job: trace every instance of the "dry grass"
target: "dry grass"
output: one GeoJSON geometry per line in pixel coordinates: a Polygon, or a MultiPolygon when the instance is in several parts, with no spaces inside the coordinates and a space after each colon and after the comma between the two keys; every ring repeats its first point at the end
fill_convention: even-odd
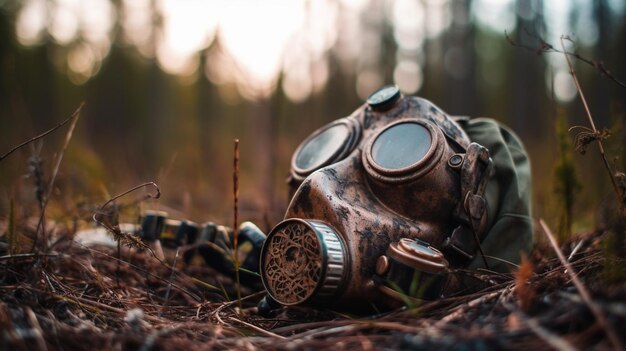
{"type": "MultiPolygon", "coordinates": [[[[430,302],[412,309],[402,309],[371,317],[355,317],[336,312],[301,308],[286,308],[279,310],[270,319],[257,315],[255,306],[263,294],[243,290],[242,309],[238,308],[234,293],[236,289],[234,282],[201,265],[179,266],[174,273],[147,252],[124,249],[118,261],[115,248],[101,247],[81,247],[62,234],[68,230],[57,225],[57,233],[66,238],[45,255],[27,254],[0,257],[0,324],[3,331],[0,341],[0,349],[31,350],[90,350],[96,349],[161,350],[243,349],[396,349],[400,348],[449,349],[586,349],[592,347],[609,350],[613,346],[572,283],[570,277],[552,251],[546,247],[537,247],[518,274],[470,273],[486,282],[485,290],[472,294],[430,302]],[[223,286],[224,292],[211,289],[208,285],[223,286]],[[118,263],[121,267],[118,285],[116,275],[118,263]]],[[[626,283],[606,284],[601,276],[604,261],[600,243],[603,233],[592,233],[577,237],[564,245],[565,258],[572,253],[569,248],[578,247],[569,261],[590,292],[592,298],[610,325],[617,330],[626,322],[626,283]]]]}

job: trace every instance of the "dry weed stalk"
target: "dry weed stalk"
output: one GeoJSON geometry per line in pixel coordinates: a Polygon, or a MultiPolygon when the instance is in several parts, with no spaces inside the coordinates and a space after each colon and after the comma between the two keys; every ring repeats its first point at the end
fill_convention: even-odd
{"type": "Polygon", "coordinates": [[[129,233],[122,232],[117,222],[117,210],[115,207],[112,209],[113,213],[111,215],[111,210],[105,212],[105,208],[116,200],[132,192],[150,185],[156,189],[156,194],[146,194],[143,200],[152,198],[157,199],[160,197],[160,190],[157,184],[153,182],[146,182],[123,192],[111,198],[98,208],[100,209],[93,214],[93,220],[98,224],[104,227],[111,233],[118,244],[118,260],[120,253],[120,244],[123,243],[127,246],[133,248],[140,248],[148,251],[159,261],[164,264],[162,260],[158,258],[155,252],[139,238],[129,233]]]}
{"type": "MultiPolygon", "coordinates": [[[[111,198],[99,207],[98,211],[94,213],[93,217],[94,221],[108,230],[117,242],[117,258],[113,257],[117,263],[117,272],[119,272],[121,263],[126,263],[136,268],[135,266],[121,259],[121,243],[130,248],[140,249],[149,252],[151,257],[157,260],[163,266],[171,270],[169,282],[160,277],[153,276],[153,277],[168,283],[168,296],[172,286],[183,292],[197,301],[202,300],[196,295],[191,293],[172,282],[176,272],[176,262],[171,266],[161,259],[152,248],[145,243],[138,237],[130,233],[122,232],[118,224],[109,222],[104,215],[108,213],[104,209],[116,200],[132,192],[144,187],[151,186],[155,188],[156,194],[146,194],[140,201],[144,201],[148,199],[159,199],[161,192],[157,184],[153,182],[148,182],[136,186],[111,198]]],[[[193,277],[189,277],[191,281],[213,290],[220,290],[220,289],[197,278],[193,277]]]]}
{"type": "Polygon", "coordinates": [[[238,226],[238,209],[239,187],[239,139],[234,139],[234,151],[233,174],[233,192],[234,202],[233,225],[233,258],[235,270],[236,282],[236,289],[238,305],[239,309],[241,309],[241,290],[239,269],[240,264],[238,254],[238,234],[237,230],[238,226]]]}
{"type": "Polygon", "coordinates": [[[33,178],[35,189],[35,196],[40,207],[40,211],[43,207],[45,189],[44,188],[43,160],[40,156],[43,143],[39,143],[35,148],[31,143],[31,155],[28,160],[28,173],[27,178],[33,178]]]}
{"type": "Polygon", "coordinates": [[[539,36],[535,34],[530,33],[526,27],[522,28],[526,34],[537,41],[538,45],[534,47],[518,43],[510,37],[506,31],[504,33],[506,39],[512,46],[521,48],[525,50],[533,52],[539,55],[546,53],[557,53],[562,54],[568,57],[572,57],[596,69],[603,75],[621,87],[626,89],[626,84],[611,74],[610,70],[606,68],[603,62],[594,60],[588,59],[576,53],[566,51],[564,47],[563,50],[559,50],[539,36]]]}
{"type": "MultiPolygon", "coordinates": [[[[124,264],[133,269],[151,278],[158,280],[175,288],[187,295],[191,297],[196,301],[200,302],[201,298],[195,294],[190,292],[179,285],[171,281],[167,281],[167,280],[159,276],[152,273],[146,269],[140,267],[127,261],[122,260],[106,253],[93,248],[83,247],[85,249],[89,250],[90,253],[94,253],[100,255],[106,259],[110,259],[120,264],[124,264]]],[[[219,289],[207,283],[203,282],[196,278],[192,278],[193,283],[202,283],[205,287],[216,290],[220,290],[219,289]]],[[[47,255],[51,256],[50,254],[47,255]]]]}
{"type": "Polygon", "coordinates": [[[573,126],[568,129],[570,132],[574,130],[580,129],[582,130],[575,135],[575,140],[574,147],[576,151],[583,155],[586,154],[587,149],[588,145],[596,141],[603,141],[607,139],[611,136],[610,130],[605,128],[599,131],[593,131],[593,130],[583,126],[573,126]]]}
{"type": "Polygon", "coordinates": [[[9,221],[6,235],[8,244],[9,255],[12,256],[18,253],[20,248],[19,247],[18,234],[16,230],[16,217],[15,202],[12,197],[10,201],[9,216],[9,221]]]}
{"type": "Polygon", "coordinates": [[[56,126],[28,140],[27,140],[16,146],[4,154],[0,156],[0,161],[1,161],[8,156],[22,147],[42,138],[58,129],[73,119],[78,112],[83,108],[84,102],[79,106],[76,112],[56,126]]]}
{"type": "Polygon", "coordinates": [[[41,206],[41,212],[34,239],[31,250],[32,251],[36,248],[39,236],[39,232],[41,229],[44,249],[47,250],[47,235],[43,224],[45,221],[45,211],[49,200],[53,190],[55,181],[60,168],[61,163],[70,141],[72,138],[73,132],[80,116],[85,103],[83,101],[70,118],[72,121],[66,135],[62,149],[57,159],[47,191],[46,195],[43,199],[43,203],[41,206]]]}
{"type": "Polygon", "coordinates": [[[548,239],[558,258],[568,274],[583,300],[593,314],[597,322],[603,329],[616,350],[624,351],[624,347],[619,336],[612,326],[607,320],[600,306],[593,301],[588,290],[578,277],[570,263],[566,260],[549,228],[543,220],[540,220],[540,224],[543,231],[548,239]]]}
{"type": "Polygon", "coordinates": [[[583,131],[584,135],[580,136],[580,132],[576,137],[577,143],[577,149],[579,149],[579,143],[580,141],[580,146],[584,151],[587,144],[595,140],[597,142],[600,154],[612,183],[617,199],[619,208],[623,208],[622,200],[622,196],[615,180],[613,172],[605,154],[605,153],[602,141],[605,137],[606,133],[599,132],[596,128],[593,117],[591,113],[583,92],[580,85],[575,71],[567,53],[564,42],[566,40],[572,41],[568,36],[561,36],[560,40],[564,55],[577,90],[584,106],[587,115],[591,130],[583,131]]]}
{"type": "Polygon", "coordinates": [[[172,282],[175,276],[176,271],[177,261],[179,257],[180,248],[177,248],[170,275],[169,280],[169,284],[168,284],[165,296],[165,302],[163,306],[163,310],[164,309],[169,305],[170,299],[170,295],[172,286],[172,282]]]}

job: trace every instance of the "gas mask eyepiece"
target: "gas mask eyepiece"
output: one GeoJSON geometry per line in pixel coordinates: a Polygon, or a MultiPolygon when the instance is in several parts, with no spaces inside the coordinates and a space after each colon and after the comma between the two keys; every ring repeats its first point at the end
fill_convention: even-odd
{"type": "Polygon", "coordinates": [[[363,156],[363,164],[369,175],[377,180],[387,183],[404,183],[415,179],[429,172],[439,161],[445,149],[445,142],[443,134],[438,128],[428,121],[412,119],[403,119],[387,126],[374,135],[365,146],[363,156]]]}
{"type": "Polygon", "coordinates": [[[429,150],[432,144],[431,132],[423,125],[419,123],[411,121],[392,125],[379,133],[373,140],[370,153],[367,154],[371,159],[374,166],[378,168],[393,171],[400,171],[415,165],[422,160],[429,150]]]}
{"type": "Polygon", "coordinates": [[[314,171],[343,159],[353,150],[360,138],[361,130],[360,125],[352,118],[342,118],[319,129],[302,142],[298,148],[294,153],[291,163],[291,176],[295,181],[300,182],[314,171]]]}

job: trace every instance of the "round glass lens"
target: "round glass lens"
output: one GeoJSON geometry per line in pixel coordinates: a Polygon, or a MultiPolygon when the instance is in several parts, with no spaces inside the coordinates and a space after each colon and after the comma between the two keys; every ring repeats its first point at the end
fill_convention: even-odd
{"type": "Polygon", "coordinates": [[[321,166],[325,162],[329,160],[343,145],[349,136],[349,130],[344,124],[337,124],[325,130],[321,133],[306,142],[300,150],[295,161],[297,167],[303,170],[307,170],[312,168],[321,166]]]}
{"type": "Polygon", "coordinates": [[[422,125],[415,123],[408,122],[395,125],[382,132],[373,143],[371,153],[374,162],[381,167],[393,170],[405,168],[414,164],[421,160],[427,154],[432,142],[432,138],[429,131],[422,125]]]}

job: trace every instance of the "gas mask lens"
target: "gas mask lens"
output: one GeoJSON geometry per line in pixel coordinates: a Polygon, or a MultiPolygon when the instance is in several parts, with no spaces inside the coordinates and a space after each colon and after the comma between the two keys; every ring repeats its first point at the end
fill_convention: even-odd
{"type": "Polygon", "coordinates": [[[430,148],[432,141],[429,131],[421,124],[409,122],[396,124],[381,132],[372,144],[371,153],[374,163],[382,168],[390,170],[398,170],[407,168],[417,163],[424,158],[430,148]]]}
{"type": "Polygon", "coordinates": [[[360,136],[360,125],[352,118],[347,117],[339,120],[319,129],[302,142],[294,154],[292,161],[292,174],[297,180],[302,180],[311,173],[316,170],[336,162],[342,159],[353,150],[360,136]]]}
{"type": "Polygon", "coordinates": [[[348,129],[345,125],[339,124],[337,125],[331,126],[320,133],[307,140],[296,155],[295,164],[299,169],[308,170],[317,168],[333,157],[337,153],[340,151],[341,147],[347,138],[349,133],[348,129]]]}
{"type": "Polygon", "coordinates": [[[363,155],[363,164],[369,175],[375,179],[387,183],[400,183],[412,181],[426,174],[437,164],[445,149],[443,132],[437,127],[428,121],[415,119],[404,119],[391,124],[373,136],[365,147],[363,155]]]}

